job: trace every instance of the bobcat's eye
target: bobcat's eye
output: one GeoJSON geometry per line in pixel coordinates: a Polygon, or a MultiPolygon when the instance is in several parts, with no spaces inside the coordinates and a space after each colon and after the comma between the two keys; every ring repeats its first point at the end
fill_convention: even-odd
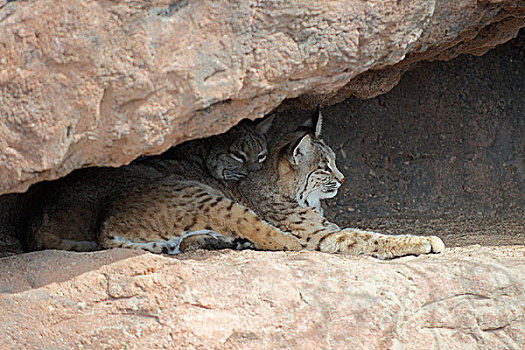
{"type": "Polygon", "coordinates": [[[267,155],[266,151],[261,152],[258,156],[258,162],[261,163],[265,161],[267,157],[267,155]]]}
{"type": "Polygon", "coordinates": [[[246,158],[245,155],[242,154],[237,152],[232,152],[231,154],[230,152],[230,157],[235,160],[241,163],[245,163],[246,162],[246,158]]]}

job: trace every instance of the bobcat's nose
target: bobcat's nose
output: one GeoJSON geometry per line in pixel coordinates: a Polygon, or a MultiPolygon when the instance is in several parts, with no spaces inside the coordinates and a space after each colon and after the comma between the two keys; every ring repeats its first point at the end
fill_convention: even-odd
{"type": "Polygon", "coordinates": [[[251,170],[252,172],[260,170],[262,168],[262,164],[253,162],[248,162],[246,165],[246,166],[250,172],[251,170]]]}
{"type": "Polygon", "coordinates": [[[344,183],[345,179],[344,173],[343,175],[338,169],[334,169],[333,172],[334,172],[333,175],[337,182],[342,185],[344,183]]]}

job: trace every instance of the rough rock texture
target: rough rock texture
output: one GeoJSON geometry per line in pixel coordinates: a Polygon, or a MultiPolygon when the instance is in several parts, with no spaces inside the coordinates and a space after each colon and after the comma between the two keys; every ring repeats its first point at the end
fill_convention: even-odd
{"type": "MultiPolygon", "coordinates": [[[[155,153],[183,140],[222,131],[241,118],[262,116],[286,98],[295,98],[282,105],[281,132],[308,113],[296,110],[343,101],[350,95],[365,99],[387,92],[404,79],[391,93],[366,101],[352,99],[326,109],[325,139],[336,149],[341,167],[349,179],[326,213],[339,224],[376,229],[382,232],[439,234],[449,247],[477,243],[501,246],[449,248],[442,256],[408,257],[384,263],[371,258],[352,258],[309,252],[196,252],[173,258],[123,250],[83,254],[49,251],[0,258],[0,348],[187,348],[308,349],[330,348],[425,349],[525,349],[525,247],[511,244],[525,244],[524,88],[525,36],[480,58],[461,57],[453,62],[424,64],[405,74],[418,60],[449,60],[464,52],[479,55],[514,36],[524,24],[524,1],[350,1],[296,2],[160,1],[17,0],[0,2],[0,193],[21,191],[34,182],[63,175],[85,165],[121,165],[145,153],[155,153]]],[[[13,193],[0,199],[0,256],[21,251],[16,236],[22,208],[29,206],[34,198],[13,193]]]]}
{"type": "Polygon", "coordinates": [[[490,249],[477,246],[450,250],[441,256],[411,257],[385,262],[369,258],[352,258],[309,252],[292,253],[242,252],[197,252],[176,259],[121,250],[82,254],[63,252],[41,252],[22,255],[4,262],[0,271],[0,348],[41,348],[64,349],[76,348],[149,349],[165,348],[176,349],[419,349],[524,349],[525,342],[525,248],[490,249]]]}
{"type": "Polygon", "coordinates": [[[262,116],[286,99],[306,94],[340,100],[350,94],[369,98],[386,91],[397,83],[403,71],[412,63],[424,59],[449,59],[461,53],[481,54],[514,36],[525,23],[525,2],[512,0],[414,1],[283,1],[175,1],[159,0],[143,1],[37,0],[1,1],[0,13],[0,193],[24,191],[31,183],[64,175],[74,169],[89,165],[122,165],[142,154],[156,153],[184,140],[223,131],[241,118],[262,116]],[[371,86],[372,81],[384,81],[371,86]]]}

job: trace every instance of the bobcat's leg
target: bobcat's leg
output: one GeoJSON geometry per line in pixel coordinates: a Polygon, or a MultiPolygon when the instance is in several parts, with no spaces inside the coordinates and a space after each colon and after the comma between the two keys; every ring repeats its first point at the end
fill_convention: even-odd
{"type": "Polygon", "coordinates": [[[255,245],[250,241],[246,239],[242,238],[238,238],[231,236],[225,236],[219,234],[215,236],[209,235],[199,235],[185,238],[181,243],[179,249],[183,252],[199,249],[213,250],[230,249],[235,250],[256,249],[255,245]]]}
{"type": "Polygon", "coordinates": [[[79,241],[63,239],[53,248],[56,249],[67,250],[79,252],[88,252],[95,251],[99,249],[97,242],[93,241],[79,241]]]}
{"type": "Polygon", "coordinates": [[[208,235],[217,239],[223,235],[209,230],[199,230],[197,231],[187,232],[178,237],[174,237],[169,240],[143,241],[135,241],[132,239],[116,235],[107,237],[104,241],[104,248],[125,248],[143,250],[158,254],[163,253],[173,255],[181,253],[180,246],[183,240],[192,236],[201,236],[208,235]]]}
{"type": "Polygon", "coordinates": [[[86,252],[95,251],[99,249],[99,247],[96,241],[63,239],[50,232],[42,231],[37,233],[37,240],[30,245],[30,250],[55,249],[62,250],[66,250],[80,252],[86,252]]]}
{"type": "Polygon", "coordinates": [[[231,235],[235,237],[247,239],[254,244],[255,248],[265,250],[292,250],[296,251],[304,249],[304,247],[297,238],[288,233],[282,231],[278,228],[268,223],[257,216],[257,214],[250,209],[228,199],[224,198],[225,206],[230,209],[231,216],[229,220],[226,220],[226,231],[230,231],[231,235]]]}
{"type": "Polygon", "coordinates": [[[370,255],[382,259],[386,259],[409,255],[416,255],[432,253],[441,253],[445,247],[441,239],[435,236],[390,235],[386,235],[378,233],[356,229],[344,229],[334,232],[321,234],[310,240],[309,249],[332,253],[337,253],[353,255],[370,255]]]}
{"type": "Polygon", "coordinates": [[[162,252],[165,247],[169,248],[164,243],[189,232],[207,230],[229,237],[245,239],[253,243],[255,248],[265,250],[300,250],[304,247],[297,238],[260,219],[255,212],[219,194],[215,194],[203,186],[162,184],[146,188],[139,192],[131,193],[115,202],[115,206],[109,209],[100,227],[98,237],[99,243],[103,248],[122,247],[142,249],[157,253],[162,252]]]}
{"type": "MultiPolygon", "coordinates": [[[[338,253],[352,255],[371,255],[381,259],[385,259],[408,255],[417,255],[431,253],[441,253],[444,249],[444,243],[437,237],[433,236],[389,235],[349,228],[341,229],[320,215],[311,208],[295,208],[287,212],[281,213],[276,206],[276,210],[268,215],[269,220],[299,239],[308,250],[316,250],[329,253],[338,253]]],[[[292,204],[288,203],[287,208],[293,208],[292,204]]]]}
{"type": "Polygon", "coordinates": [[[99,247],[95,239],[90,239],[92,235],[89,235],[89,229],[75,229],[73,224],[69,225],[60,217],[50,217],[47,213],[43,213],[38,219],[34,219],[29,227],[25,242],[27,247],[31,251],[49,249],[67,250],[81,252],[97,251],[99,247]]]}
{"type": "Polygon", "coordinates": [[[119,236],[110,237],[104,245],[108,248],[123,248],[143,250],[158,254],[163,253],[171,255],[175,255],[193,249],[207,249],[211,250],[220,249],[234,249],[238,250],[255,248],[251,242],[228,236],[225,236],[210,230],[199,230],[186,233],[179,237],[174,237],[169,240],[163,240],[147,242],[139,242],[119,236]]]}

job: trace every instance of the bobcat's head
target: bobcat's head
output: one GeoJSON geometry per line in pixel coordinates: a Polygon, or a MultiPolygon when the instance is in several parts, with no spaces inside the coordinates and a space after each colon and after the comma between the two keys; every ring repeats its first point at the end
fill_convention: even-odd
{"type": "Polygon", "coordinates": [[[224,134],[215,136],[210,139],[210,147],[205,157],[205,163],[208,170],[212,176],[220,180],[239,180],[247,176],[249,172],[257,171],[261,169],[268,153],[267,147],[266,134],[271,126],[272,118],[268,118],[257,124],[248,120],[244,120],[224,134]]]}
{"type": "Polygon", "coordinates": [[[344,181],[344,176],[337,168],[335,161],[335,154],[332,149],[323,142],[320,138],[322,123],[322,116],[318,108],[311,122],[303,126],[294,133],[288,136],[283,139],[284,147],[282,146],[279,169],[280,173],[280,181],[287,181],[293,188],[293,193],[297,202],[304,207],[313,207],[318,213],[322,214],[322,210],[320,200],[328,198],[333,198],[344,181]]]}

